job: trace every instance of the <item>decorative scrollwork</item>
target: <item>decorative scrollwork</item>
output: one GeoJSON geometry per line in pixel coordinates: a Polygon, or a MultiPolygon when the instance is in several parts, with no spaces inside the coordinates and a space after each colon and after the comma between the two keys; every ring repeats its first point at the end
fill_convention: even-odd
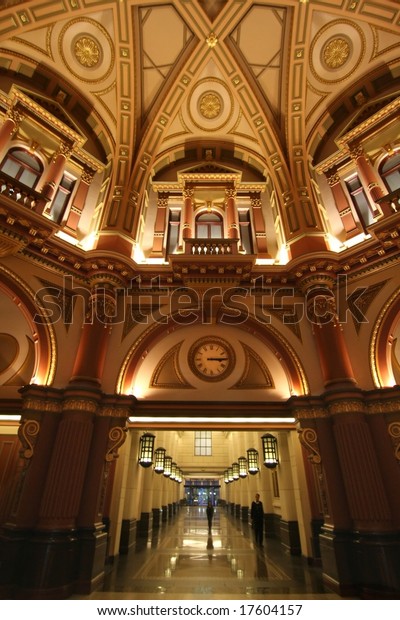
{"type": "Polygon", "coordinates": [[[395,449],[395,456],[396,460],[400,463],[400,422],[394,422],[390,424],[389,423],[388,430],[389,434],[392,439],[395,449]]]}
{"type": "Polygon", "coordinates": [[[127,429],[125,428],[114,426],[109,432],[108,439],[109,437],[109,447],[106,454],[105,458],[106,462],[110,462],[114,460],[118,457],[118,450],[125,441],[126,437],[127,429]]]}
{"type": "Polygon", "coordinates": [[[34,448],[38,434],[40,429],[40,425],[38,421],[29,419],[23,422],[19,428],[18,432],[18,436],[23,446],[23,449],[20,454],[23,458],[28,459],[32,458],[34,452],[34,448]]]}
{"type": "Polygon", "coordinates": [[[317,445],[317,435],[315,431],[309,428],[299,430],[299,438],[302,445],[311,453],[308,457],[312,464],[316,465],[321,464],[322,460],[318,450],[313,444],[317,445]]]}

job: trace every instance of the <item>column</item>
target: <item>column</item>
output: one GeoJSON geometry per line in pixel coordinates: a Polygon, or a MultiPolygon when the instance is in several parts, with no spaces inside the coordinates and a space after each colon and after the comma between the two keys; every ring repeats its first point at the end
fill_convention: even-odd
{"type": "Polygon", "coordinates": [[[140,442],[140,432],[136,430],[129,430],[130,451],[125,491],[125,497],[121,530],[121,535],[119,551],[122,555],[135,550],[137,537],[137,524],[140,517],[141,507],[140,503],[141,497],[141,492],[144,469],[138,463],[138,457],[140,442]]]}
{"type": "Polygon", "coordinates": [[[18,130],[20,124],[24,117],[24,115],[20,112],[14,108],[9,111],[9,112],[3,124],[0,128],[0,156],[8,145],[12,137],[18,130]]]}
{"type": "Polygon", "coordinates": [[[107,558],[108,534],[104,526],[103,518],[107,493],[112,482],[111,474],[118,456],[118,451],[126,439],[127,432],[126,425],[126,420],[132,413],[132,397],[116,394],[103,397],[93,420],[93,430],[80,507],[77,519],[78,535],[81,553],[86,560],[80,568],[79,579],[79,591],[83,593],[90,592],[102,583],[104,576],[104,570],[107,558]]]}
{"type": "Polygon", "coordinates": [[[94,383],[100,385],[110,333],[111,326],[116,314],[116,300],[114,292],[111,287],[106,288],[104,287],[95,287],[90,295],[89,302],[89,308],[84,320],[83,331],[75,361],[72,377],[72,382],[85,382],[94,383]]]}
{"type": "Polygon", "coordinates": [[[226,203],[227,226],[228,230],[228,239],[239,239],[239,231],[238,220],[235,201],[236,195],[236,189],[232,187],[225,189],[226,203]]]}
{"type": "MultiPolygon", "coordinates": [[[[23,394],[29,409],[39,407],[38,398],[34,403],[33,396],[39,394],[44,402],[40,406],[46,413],[42,420],[36,413],[34,418],[23,421],[20,432],[24,447],[25,457],[30,460],[29,469],[21,472],[20,491],[20,520],[30,527],[20,539],[21,550],[14,566],[6,568],[12,571],[14,589],[21,598],[65,598],[75,592],[88,593],[102,584],[107,544],[103,514],[111,467],[125,438],[125,424],[134,401],[132,397],[107,396],[101,392],[101,378],[108,339],[109,323],[113,313],[106,311],[104,300],[97,289],[92,296],[92,302],[98,309],[91,314],[91,322],[85,325],[76,358],[75,375],[64,390],[54,391],[38,386],[30,386],[24,390],[23,394]]],[[[114,307],[112,294],[109,303],[114,307]]]]}
{"type": "Polygon", "coordinates": [[[56,191],[58,185],[61,180],[65,168],[65,164],[72,151],[72,145],[67,143],[62,143],[58,152],[54,154],[51,162],[48,168],[47,174],[43,181],[41,192],[44,197],[48,200],[52,200],[56,191]]]}
{"type": "Polygon", "coordinates": [[[82,173],[81,177],[78,183],[78,187],[73,199],[73,202],[70,209],[65,226],[74,232],[77,231],[81,215],[84,208],[90,185],[94,177],[95,171],[93,170],[85,169],[82,173]]]}
{"type": "Polygon", "coordinates": [[[18,436],[21,443],[20,458],[10,498],[11,509],[7,522],[3,525],[1,535],[1,547],[4,561],[0,562],[0,589],[2,598],[11,598],[20,584],[21,576],[30,570],[32,559],[27,554],[28,541],[37,522],[41,500],[46,480],[46,472],[49,466],[62,408],[62,391],[45,386],[29,385],[21,389],[22,407],[18,436]]]}
{"type": "Polygon", "coordinates": [[[266,233],[264,216],[262,212],[261,192],[254,192],[250,194],[251,207],[253,216],[253,221],[255,233],[257,248],[256,252],[260,258],[270,258],[270,254],[268,253],[267,240],[267,235],[266,233]]]}
{"type": "Polygon", "coordinates": [[[372,210],[373,217],[376,217],[380,215],[380,207],[384,215],[390,215],[393,213],[389,203],[381,203],[379,208],[376,204],[376,200],[383,197],[386,193],[380,185],[373,169],[367,157],[361,144],[351,145],[350,152],[352,158],[355,162],[361,179],[364,186],[368,191],[374,204],[372,210]]]}
{"type": "Polygon", "coordinates": [[[326,485],[326,495],[329,499],[327,509],[332,511],[330,518],[326,519],[320,539],[325,578],[333,588],[344,594],[355,584],[361,584],[366,593],[378,593],[394,588],[393,575],[400,574],[398,570],[398,550],[393,545],[396,529],[375,443],[368,420],[368,416],[364,393],[357,387],[343,334],[337,321],[332,286],[325,275],[325,292],[323,285],[323,273],[305,279],[308,317],[312,322],[318,358],[327,390],[321,398],[321,411],[313,415],[313,425],[309,419],[302,427],[308,436],[315,434],[314,445],[318,446],[323,475],[322,483],[326,485]]]}
{"type": "Polygon", "coordinates": [[[321,515],[315,509],[315,495],[314,491],[310,497],[306,471],[307,463],[304,458],[303,449],[298,439],[298,433],[295,431],[287,431],[287,438],[291,467],[293,486],[294,499],[295,503],[301,551],[302,556],[316,563],[319,562],[320,557],[319,546],[315,549],[315,540],[319,538],[315,536],[315,524],[318,528],[317,531],[319,535],[319,530],[322,524],[321,515]],[[314,515],[319,517],[317,524],[313,522],[314,515]]]}
{"type": "Polygon", "coordinates": [[[281,542],[286,551],[293,555],[301,555],[301,550],[299,532],[293,483],[287,433],[284,432],[277,434],[279,454],[279,464],[277,468],[279,487],[279,493],[281,509],[280,534],[281,542]]]}
{"type": "Polygon", "coordinates": [[[183,233],[183,240],[185,241],[194,237],[193,222],[193,210],[192,199],[194,195],[194,191],[193,187],[189,186],[185,186],[183,191],[184,203],[183,233]]]}
{"type": "Polygon", "coordinates": [[[141,501],[141,509],[140,518],[137,525],[137,542],[141,544],[151,538],[153,529],[153,514],[152,510],[153,502],[153,487],[155,474],[152,467],[144,468],[142,476],[141,501]]]}
{"type": "Polygon", "coordinates": [[[325,171],[328,183],[331,189],[337,210],[342,221],[343,227],[346,233],[346,237],[349,238],[363,231],[360,223],[355,221],[352,209],[350,205],[346,194],[342,186],[339,174],[335,168],[333,168],[326,172],[325,171]]]}
{"type": "Polygon", "coordinates": [[[345,341],[342,328],[339,322],[336,312],[336,300],[333,292],[334,278],[325,274],[316,274],[303,280],[301,284],[306,296],[307,319],[312,323],[312,331],[316,344],[325,387],[333,386],[338,387],[347,387],[355,384],[354,374],[345,341]]]}
{"type": "Polygon", "coordinates": [[[324,579],[328,587],[341,594],[350,596],[355,593],[353,589],[354,576],[352,520],[347,500],[346,492],[336,445],[333,438],[332,421],[323,402],[315,399],[293,397],[295,406],[293,413],[300,423],[299,438],[311,464],[313,477],[309,482],[316,490],[318,506],[324,521],[315,533],[314,551],[320,559],[323,569],[324,579]]]}
{"type": "MultiPolygon", "coordinates": [[[[169,193],[159,192],[157,199],[157,212],[154,226],[153,245],[151,256],[158,257],[164,257],[164,240],[166,228],[169,193]]],[[[185,222],[186,220],[186,197],[185,199],[185,222]]]]}

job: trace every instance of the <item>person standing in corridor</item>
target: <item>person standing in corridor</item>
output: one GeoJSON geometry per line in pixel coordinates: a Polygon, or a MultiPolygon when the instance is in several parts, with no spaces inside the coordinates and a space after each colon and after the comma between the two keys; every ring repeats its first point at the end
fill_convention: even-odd
{"type": "Polygon", "coordinates": [[[252,527],[253,527],[256,545],[263,547],[264,519],[264,514],[263,505],[260,500],[260,496],[258,493],[255,495],[255,499],[252,503],[251,508],[251,513],[252,527]]]}
{"type": "Polygon", "coordinates": [[[214,509],[211,501],[209,499],[208,504],[206,510],[207,517],[208,521],[208,526],[209,532],[211,531],[213,514],[214,514],[214,509]]]}

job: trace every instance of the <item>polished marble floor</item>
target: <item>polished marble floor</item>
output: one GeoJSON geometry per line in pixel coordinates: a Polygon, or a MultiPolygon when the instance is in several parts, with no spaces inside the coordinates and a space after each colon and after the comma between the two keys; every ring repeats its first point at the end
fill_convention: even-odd
{"type": "Polygon", "coordinates": [[[130,600],[134,599],[151,600],[172,599],[176,600],[283,599],[338,599],[338,596],[324,587],[319,568],[309,566],[303,558],[288,555],[277,540],[265,540],[262,548],[256,547],[252,539],[252,533],[248,526],[228,515],[224,508],[216,508],[211,531],[208,531],[205,507],[182,507],[170,522],[153,531],[153,536],[138,546],[135,551],[118,558],[107,574],[103,589],[86,597],[76,596],[72,598],[130,600]]]}

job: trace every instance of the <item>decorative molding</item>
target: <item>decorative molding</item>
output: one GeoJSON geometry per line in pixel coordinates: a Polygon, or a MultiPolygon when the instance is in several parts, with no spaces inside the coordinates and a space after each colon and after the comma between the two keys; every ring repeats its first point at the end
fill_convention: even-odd
{"type": "Polygon", "coordinates": [[[392,422],[388,427],[388,431],[393,443],[395,450],[395,452],[394,452],[396,460],[400,463],[400,422],[392,422]]]}
{"type": "Polygon", "coordinates": [[[114,426],[109,432],[108,436],[108,440],[107,452],[105,456],[105,462],[112,462],[118,458],[118,451],[125,441],[127,436],[127,428],[114,426]]]}
{"type": "Polygon", "coordinates": [[[183,341],[181,341],[169,350],[162,358],[156,367],[150,381],[150,386],[154,388],[177,389],[182,389],[193,388],[193,386],[186,380],[181,371],[179,363],[179,354],[183,341]]]}
{"type": "Polygon", "coordinates": [[[317,434],[314,429],[308,428],[298,430],[300,443],[305,447],[308,452],[310,452],[308,458],[313,465],[317,465],[321,464],[322,460],[319,449],[317,438],[317,434]]]}
{"type": "Polygon", "coordinates": [[[19,427],[18,432],[18,436],[22,444],[23,448],[20,454],[23,458],[28,459],[32,458],[34,453],[34,449],[38,436],[40,429],[40,424],[37,420],[29,419],[25,419],[19,427]]]}
{"type": "Polygon", "coordinates": [[[66,398],[63,404],[63,411],[78,411],[93,414],[97,412],[98,405],[95,401],[87,399],[81,398],[66,398]]]}

